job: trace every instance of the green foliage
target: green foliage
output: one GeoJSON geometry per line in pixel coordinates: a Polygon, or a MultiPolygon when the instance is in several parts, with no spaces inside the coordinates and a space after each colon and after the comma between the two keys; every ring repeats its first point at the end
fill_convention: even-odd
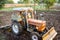
{"type": "Polygon", "coordinates": [[[23,0],[23,2],[21,2],[21,0],[17,3],[34,3],[34,2],[39,4],[40,2],[40,0],[23,0]]]}
{"type": "Polygon", "coordinates": [[[13,0],[6,0],[6,4],[13,4],[14,3],[13,0]]]}
{"type": "Polygon", "coordinates": [[[33,0],[34,2],[39,4],[40,2],[40,0],[33,0]]]}
{"type": "Polygon", "coordinates": [[[30,0],[23,0],[24,3],[29,3],[30,0]]]}
{"type": "Polygon", "coordinates": [[[55,0],[44,0],[45,5],[46,3],[46,8],[49,9],[52,5],[53,7],[53,4],[57,1],[55,0]]]}
{"type": "Polygon", "coordinates": [[[0,0],[0,9],[3,7],[6,2],[6,0],[0,0]]]}
{"type": "Polygon", "coordinates": [[[23,3],[21,4],[25,3],[28,3],[28,0],[19,0],[18,3],[23,3]]]}
{"type": "Polygon", "coordinates": [[[22,0],[24,1],[20,0],[17,2],[20,3],[29,3],[30,0],[22,0]]]}
{"type": "Polygon", "coordinates": [[[24,3],[19,1],[18,1],[18,5],[19,3],[22,4],[24,3]]]}
{"type": "Polygon", "coordinates": [[[58,0],[58,3],[60,3],[60,0],[58,0]]]}
{"type": "Polygon", "coordinates": [[[0,9],[3,8],[4,4],[7,3],[13,3],[13,0],[0,0],[0,9]]]}

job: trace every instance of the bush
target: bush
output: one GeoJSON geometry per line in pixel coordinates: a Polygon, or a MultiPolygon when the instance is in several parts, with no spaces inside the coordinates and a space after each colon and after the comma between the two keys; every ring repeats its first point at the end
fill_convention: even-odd
{"type": "Polygon", "coordinates": [[[6,2],[6,0],[0,0],[0,9],[3,7],[6,2]]]}
{"type": "Polygon", "coordinates": [[[46,3],[46,8],[48,9],[52,6],[53,6],[56,1],[57,0],[44,0],[45,5],[46,3]]]}

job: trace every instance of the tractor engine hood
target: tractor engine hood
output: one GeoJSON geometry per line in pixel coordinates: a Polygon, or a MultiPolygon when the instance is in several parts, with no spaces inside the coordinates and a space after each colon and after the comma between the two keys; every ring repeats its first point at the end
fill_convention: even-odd
{"type": "Polygon", "coordinates": [[[33,19],[28,19],[28,24],[30,24],[36,26],[36,28],[37,30],[42,32],[46,27],[46,21],[39,20],[33,19]]]}

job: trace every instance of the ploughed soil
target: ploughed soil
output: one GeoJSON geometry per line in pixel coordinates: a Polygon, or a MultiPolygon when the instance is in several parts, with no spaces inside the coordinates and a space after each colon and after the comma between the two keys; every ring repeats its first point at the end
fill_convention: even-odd
{"type": "MultiPolygon", "coordinates": [[[[50,11],[42,12],[41,12],[38,10],[36,15],[37,19],[42,20],[46,20],[47,22],[47,27],[50,28],[54,26],[56,30],[58,33],[55,39],[53,40],[60,40],[60,11],[52,11],[48,12],[50,11]]],[[[11,32],[9,32],[5,29],[0,29],[0,40],[31,40],[30,35],[29,37],[29,33],[25,32],[24,31],[21,35],[17,36],[15,35],[11,32]]],[[[10,12],[0,11],[0,27],[3,26],[7,25],[11,25],[11,14],[16,13],[18,13],[16,11],[10,12]]]]}

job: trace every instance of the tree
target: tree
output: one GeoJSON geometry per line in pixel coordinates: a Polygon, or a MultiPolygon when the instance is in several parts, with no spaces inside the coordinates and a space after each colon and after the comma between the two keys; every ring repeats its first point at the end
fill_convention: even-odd
{"type": "Polygon", "coordinates": [[[29,3],[30,0],[19,0],[18,3],[29,3]]]}
{"type": "Polygon", "coordinates": [[[48,10],[52,5],[53,7],[53,4],[57,1],[55,0],[44,0],[43,2],[47,5],[45,5],[48,10]]]}
{"type": "Polygon", "coordinates": [[[60,3],[60,0],[58,0],[58,3],[60,3]]]}
{"type": "Polygon", "coordinates": [[[3,7],[6,2],[6,0],[0,0],[0,9],[3,7]]]}
{"type": "Polygon", "coordinates": [[[6,3],[7,4],[13,4],[14,3],[13,0],[7,0],[6,3]]]}
{"type": "Polygon", "coordinates": [[[24,3],[29,3],[30,0],[23,0],[24,3]]]}
{"type": "Polygon", "coordinates": [[[40,4],[40,0],[33,0],[34,2],[40,4]]]}
{"type": "Polygon", "coordinates": [[[23,0],[19,0],[18,3],[24,3],[23,0]]]}

